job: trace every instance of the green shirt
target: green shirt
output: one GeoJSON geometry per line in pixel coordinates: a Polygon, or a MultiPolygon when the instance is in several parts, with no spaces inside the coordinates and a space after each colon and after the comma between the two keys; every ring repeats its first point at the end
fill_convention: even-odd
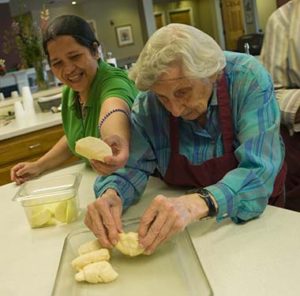
{"type": "Polygon", "coordinates": [[[117,97],[126,101],[130,109],[137,93],[134,83],[128,77],[125,71],[111,66],[100,60],[98,66],[97,72],[90,88],[86,105],[82,117],[79,103],[76,99],[76,92],[71,88],[66,86],[63,90],[62,99],[62,118],[64,131],[67,138],[68,145],[73,154],[79,156],[79,155],[75,153],[75,142],[81,138],[89,136],[100,137],[99,132],[98,125],[101,107],[106,98],[117,97]]]}

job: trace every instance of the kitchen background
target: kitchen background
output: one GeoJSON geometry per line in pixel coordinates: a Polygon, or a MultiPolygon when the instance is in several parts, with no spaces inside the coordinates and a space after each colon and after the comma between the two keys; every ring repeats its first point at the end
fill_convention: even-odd
{"type": "MultiPolygon", "coordinates": [[[[35,23],[39,24],[41,11],[45,8],[49,10],[49,16],[50,20],[55,17],[62,14],[76,14],[90,21],[94,24],[99,40],[101,41],[104,53],[112,52],[113,56],[120,62],[121,66],[133,60],[137,57],[149,35],[156,29],[156,25],[162,25],[170,22],[170,17],[176,21],[188,21],[186,17],[188,17],[191,24],[206,32],[216,39],[223,48],[235,50],[234,46],[226,46],[226,41],[223,34],[224,29],[231,23],[232,28],[241,26],[239,34],[246,34],[264,31],[265,25],[268,17],[276,8],[276,0],[192,0],[188,1],[154,0],[78,0],[76,5],[72,5],[70,0],[0,0],[0,24],[1,32],[11,30],[11,23],[13,18],[20,14],[29,14],[35,23]],[[125,25],[130,25],[132,29],[132,43],[125,46],[120,46],[117,41],[116,28],[125,25]],[[223,26],[222,15],[223,12],[223,21],[226,17],[220,6],[221,3],[224,8],[228,7],[230,12],[228,21],[223,26]],[[153,21],[153,15],[155,16],[156,24],[153,21]]],[[[5,59],[7,71],[12,70],[16,70],[18,63],[18,55],[15,50],[6,55],[3,51],[3,33],[0,36],[0,58],[5,59]]]]}
{"type": "Polygon", "coordinates": [[[156,29],[170,22],[179,22],[193,25],[212,36],[224,49],[236,51],[245,51],[243,42],[238,43],[242,36],[249,36],[258,48],[253,54],[258,54],[266,23],[269,16],[283,0],[192,0],[188,1],[160,0],[79,0],[75,1],[67,0],[0,0],[0,26],[2,34],[0,36],[0,90],[1,94],[0,101],[0,113],[3,105],[1,101],[9,99],[13,91],[20,91],[24,85],[29,85],[33,93],[41,89],[58,85],[59,81],[54,78],[45,58],[40,71],[37,66],[41,64],[34,60],[25,61],[15,41],[15,28],[13,22],[22,18],[21,27],[26,27],[28,22],[33,24],[33,28],[38,29],[55,17],[64,14],[76,14],[88,20],[95,31],[102,46],[104,58],[115,58],[118,66],[128,68],[135,61],[148,38],[156,29]],[[47,81],[41,87],[38,76],[45,76],[47,81]],[[120,40],[125,32],[126,41],[120,40]]]}
{"type": "Polygon", "coordinates": [[[244,44],[237,41],[243,36],[254,36],[254,42],[261,43],[266,23],[269,16],[283,0],[192,0],[188,1],[160,0],[79,0],[75,1],[67,0],[0,0],[0,26],[2,34],[0,36],[0,90],[1,94],[0,101],[0,114],[7,114],[8,106],[13,106],[7,102],[3,105],[3,100],[8,101],[13,91],[20,91],[24,85],[29,85],[33,93],[43,88],[57,86],[60,82],[54,78],[45,59],[42,70],[47,81],[43,87],[39,84],[37,67],[33,67],[33,62],[26,63],[21,57],[20,49],[15,42],[15,29],[12,25],[13,21],[22,19],[21,26],[25,26],[28,21],[32,23],[34,27],[40,29],[44,22],[48,22],[57,16],[64,14],[76,14],[88,20],[95,31],[102,46],[104,58],[115,58],[118,66],[129,68],[136,59],[148,38],[156,29],[170,22],[179,22],[193,25],[212,36],[224,49],[244,51],[244,44]],[[121,38],[124,31],[128,40],[122,41],[121,38]],[[1,67],[1,62],[5,65],[1,67]]]}
{"type": "Polygon", "coordinates": [[[250,54],[258,55],[261,41],[268,16],[276,9],[279,1],[271,0],[193,0],[187,1],[153,0],[79,0],[73,5],[70,0],[0,0],[0,27],[1,31],[0,40],[0,185],[10,183],[10,170],[13,165],[22,161],[31,161],[38,158],[49,150],[63,134],[63,129],[59,112],[59,107],[61,100],[61,86],[59,81],[54,78],[40,47],[40,31],[44,25],[57,16],[64,14],[75,14],[87,19],[95,31],[102,46],[104,59],[110,58],[110,62],[116,62],[119,67],[129,68],[136,59],[148,38],[156,29],[170,22],[178,22],[192,25],[204,31],[216,39],[223,49],[245,51],[243,40],[250,43],[250,54]],[[27,89],[26,96],[23,89],[27,89]],[[242,39],[246,36],[251,39],[242,39]]]}

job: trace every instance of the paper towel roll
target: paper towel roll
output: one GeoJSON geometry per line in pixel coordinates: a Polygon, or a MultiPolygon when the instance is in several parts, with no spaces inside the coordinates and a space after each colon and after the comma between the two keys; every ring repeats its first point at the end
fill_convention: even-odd
{"type": "Polygon", "coordinates": [[[31,103],[33,100],[33,99],[30,88],[28,87],[30,86],[23,86],[22,89],[22,95],[24,103],[27,102],[27,103],[31,103]]]}
{"type": "Polygon", "coordinates": [[[16,101],[15,103],[14,101],[14,106],[15,118],[17,122],[22,123],[25,119],[25,111],[21,102],[20,101],[16,101]]]}
{"type": "Polygon", "coordinates": [[[26,115],[30,115],[31,116],[35,115],[34,104],[32,95],[29,86],[23,86],[22,89],[22,93],[24,108],[26,115]]]}

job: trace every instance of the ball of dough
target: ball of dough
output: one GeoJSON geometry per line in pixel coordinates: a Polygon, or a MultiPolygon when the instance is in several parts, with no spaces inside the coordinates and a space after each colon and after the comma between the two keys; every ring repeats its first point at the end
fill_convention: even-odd
{"type": "Polygon", "coordinates": [[[88,159],[93,159],[101,161],[103,161],[105,156],[112,156],[112,151],[110,146],[100,139],[99,138],[91,137],[90,136],[81,139],[76,142],[75,149],[76,153],[77,153],[83,156],[88,159]]]}
{"type": "Polygon", "coordinates": [[[126,255],[131,256],[137,256],[143,253],[144,251],[144,249],[139,246],[138,235],[138,233],[134,232],[130,232],[126,233],[120,233],[119,236],[119,240],[115,247],[121,252],[126,255]]]}

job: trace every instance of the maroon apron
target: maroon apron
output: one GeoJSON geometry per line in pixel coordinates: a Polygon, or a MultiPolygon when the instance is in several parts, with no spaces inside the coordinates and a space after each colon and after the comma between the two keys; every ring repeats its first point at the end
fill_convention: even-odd
{"type": "MultiPolygon", "coordinates": [[[[206,161],[200,165],[192,165],[184,155],[179,154],[179,128],[177,118],[170,114],[170,132],[171,154],[169,163],[166,174],[163,178],[166,183],[172,185],[192,187],[205,187],[216,183],[223,178],[225,174],[234,169],[237,168],[239,163],[235,157],[233,144],[234,136],[230,103],[225,76],[224,74],[218,83],[217,92],[217,97],[219,108],[219,116],[220,126],[223,137],[224,155],[206,161]]],[[[284,207],[284,186],[286,171],[286,165],[285,162],[275,180],[273,192],[269,200],[269,204],[275,205],[280,207],[284,207]]]]}
{"type": "Polygon", "coordinates": [[[294,133],[293,137],[289,133],[288,129],[282,125],[281,128],[281,135],[283,139],[285,146],[286,150],[285,159],[288,168],[286,178],[285,184],[286,194],[286,199],[285,208],[296,211],[300,212],[300,161],[299,163],[300,155],[300,133],[294,133]]]}

